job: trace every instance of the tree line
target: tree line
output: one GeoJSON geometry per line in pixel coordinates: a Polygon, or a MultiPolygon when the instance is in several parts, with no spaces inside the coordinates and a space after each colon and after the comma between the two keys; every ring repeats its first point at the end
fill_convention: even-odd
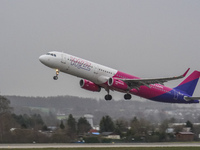
{"type": "MultiPolygon", "coordinates": [[[[82,117],[77,119],[71,114],[68,115],[67,119],[59,120],[54,119],[54,124],[51,125],[56,128],[53,129],[47,126],[45,119],[39,114],[35,113],[31,115],[23,114],[15,115],[17,114],[12,113],[13,108],[10,107],[10,101],[6,98],[0,95],[0,143],[30,143],[34,142],[41,143],[66,143],[75,142],[83,140],[87,142],[111,142],[111,140],[105,139],[102,133],[109,132],[115,135],[119,135],[121,139],[117,142],[157,142],[176,141],[174,133],[178,132],[182,131],[184,127],[189,127],[191,132],[195,132],[195,140],[198,140],[198,136],[200,133],[200,126],[195,126],[189,121],[187,121],[185,126],[180,126],[174,127],[174,132],[172,133],[168,133],[165,131],[169,128],[169,124],[176,122],[176,119],[172,118],[164,120],[159,124],[149,121],[143,118],[134,117],[130,120],[125,119],[121,118],[113,120],[110,116],[106,115],[101,118],[99,124],[99,131],[100,135],[94,135],[89,132],[92,128],[86,118],[82,117]]],[[[51,113],[47,118],[50,118],[54,117],[51,113]]]]}

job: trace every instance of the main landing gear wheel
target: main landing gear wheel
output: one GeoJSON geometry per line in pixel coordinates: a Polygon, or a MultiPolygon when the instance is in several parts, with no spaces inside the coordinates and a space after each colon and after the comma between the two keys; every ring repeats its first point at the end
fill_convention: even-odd
{"type": "Polygon", "coordinates": [[[129,100],[133,97],[129,94],[125,94],[124,97],[125,100],[129,100]]]}
{"type": "Polygon", "coordinates": [[[53,77],[54,80],[57,80],[58,79],[59,71],[60,70],[56,69],[56,76],[53,77]]]}
{"type": "Polygon", "coordinates": [[[106,95],[105,96],[105,100],[107,101],[112,99],[112,96],[108,94],[106,95]]]}

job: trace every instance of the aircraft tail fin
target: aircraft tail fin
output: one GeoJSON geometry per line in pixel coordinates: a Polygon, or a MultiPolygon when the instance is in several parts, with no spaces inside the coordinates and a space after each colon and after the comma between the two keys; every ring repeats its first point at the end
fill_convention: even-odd
{"type": "Polygon", "coordinates": [[[192,74],[191,74],[183,81],[176,87],[174,89],[185,93],[189,95],[190,96],[192,96],[196,87],[198,81],[200,76],[200,72],[195,70],[192,74]]]}

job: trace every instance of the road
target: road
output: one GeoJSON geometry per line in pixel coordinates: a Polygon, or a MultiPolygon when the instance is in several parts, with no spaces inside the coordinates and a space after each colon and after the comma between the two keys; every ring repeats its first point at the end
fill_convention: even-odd
{"type": "Polygon", "coordinates": [[[200,147],[200,143],[196,143],[198,142],[194,143],[129,143],[105,144],[67,144],[63,143],[57,144],[0,144],[0,149],[3,148],[36,148],[70,148],[87,147],[93,147],[91,148],[100,147],[200,147]]]}

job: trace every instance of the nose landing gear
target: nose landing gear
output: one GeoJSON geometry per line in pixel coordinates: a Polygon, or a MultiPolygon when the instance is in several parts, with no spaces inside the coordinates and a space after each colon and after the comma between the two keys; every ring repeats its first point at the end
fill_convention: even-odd
{"type": "Polygon", "coordinates": [[[53,77],[54,80],[57,80],[58,79],[59,71],[60,70],[56,69],[56,76],[53,77]]]}

